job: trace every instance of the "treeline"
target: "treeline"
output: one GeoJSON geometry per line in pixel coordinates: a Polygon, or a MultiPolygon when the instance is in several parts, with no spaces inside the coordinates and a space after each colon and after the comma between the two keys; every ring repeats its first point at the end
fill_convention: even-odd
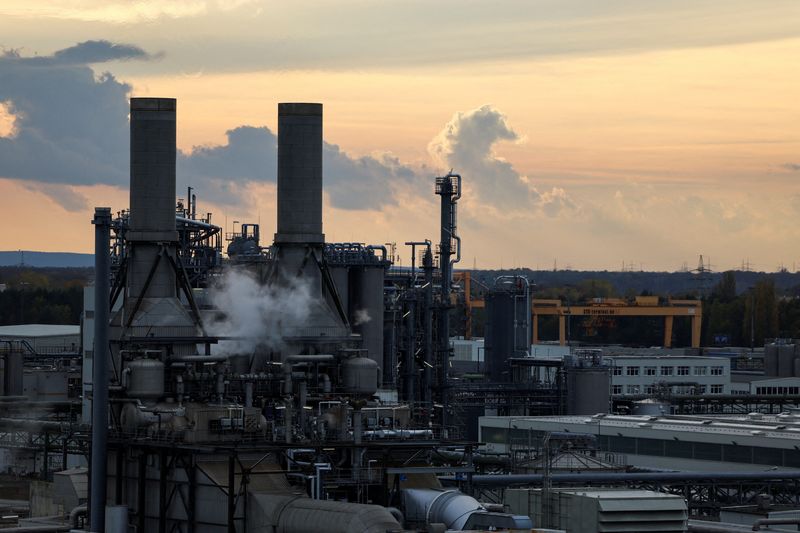
{"type": "Polygon", "coordinates": [[[89,268],[41,268],[19,267],[0,267],[0,312],[0,325],[9,325],[30,323],[53,324],[79,324],[83,306],[83,289],[93,275],[93,270],[89,268]]]}
{"type": "Polygon", "coordinates": [[[766,340],[776,338],[800,338],[800,285],[785,291],[777,291],[774,280],[768,278],[761,279],[753,287],[742,293],[737,293],[736,281],[732,272],[725,272],[719,282],[704,300],[704,313],[703,340],[705,345],[728,344],[739,346],[762,346],[766,340]]]}
{"type": "MultiPolygon", "coordinates": [[[[789,278],[784,274],[763,274],[753,280],[747,275],[744,288],[737,284],[742,272],[728,271],[715,276],[715,283],[705,288],[670,293],[673,299],[701,299],[703,306],[701,340],[702,346],[763,346],[766,340],[777,338],[800,338],[800,284],[788,285],[789,278]]],[[[571,341],[592,344],[619,344],[631,346],[662,346],[664,339],[664,319],[660,317],[646,317],[570,316],[566,322],[567,334],[571,341]]],[[[632,298],[638,296],[658,295],[666,302],[665,294],[650,289],[635,290],[631,285],[621,290],[612,279],[591,277],[592,273],[584,273],[584,279],[573,279],[562,285],[537,283],[532,296],[539,299],[558,299],[568,305],[585,304],[597,298],[632,298]]],[[[675,319],[673,326],[673,346],[689,346],[691,342],[691,322],[687,319],[675,319]]],[[[544,316],[539,319],[540,340],[558,340],[558,319],[554,316],[544,316]]],[[[482,336],[486,317],[483,308],[473,312],[473,335],[482,336]]]]}

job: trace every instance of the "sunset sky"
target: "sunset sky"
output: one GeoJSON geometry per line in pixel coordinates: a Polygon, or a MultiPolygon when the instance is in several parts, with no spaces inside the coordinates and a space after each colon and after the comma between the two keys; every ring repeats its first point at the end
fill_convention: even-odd
{"type": "MultiPolygon", "coordinates": [[[[262,222],[262,236],[275,230],[275,139],[278,101],[311,101],[324,103],[325,231],[328,240],[383,243],[438,237],[433,178],[452,169],[465,177],[458,222],[464,245],[462,268],[528,267],[620,270],[623,264],[647,270],[678,270],[684,264],[695,268],[701,253],[717,271],[749,265],[764,271],[800,268],[800,6],[799,0],[666,0],[388,1],[270,2],[246,0],[108,1],[80,0],[2,0],[0,8],[0,249],[91,252],[93,236],[90,221],[94,205],[127,208],[128,153],[127,97],[157,96],[178,98],[178,195],[189,185],[196,187],[201,211],[213,211],[215,223],[262,222]]],[[[399,246],[405,263],[411,254],[399,246]]]]}

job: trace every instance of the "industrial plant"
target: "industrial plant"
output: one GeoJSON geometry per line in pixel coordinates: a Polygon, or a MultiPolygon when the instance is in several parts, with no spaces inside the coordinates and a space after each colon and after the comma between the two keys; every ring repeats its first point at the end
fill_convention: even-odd
{"type": "Polygon", "coordinates": [[[468,270],[456,270],[462,257],[457,213],[467,177],[452,171],[430,179],[430,194],[439,198],[439,235],[407,235],[411,264],[400,267],[389,244],[327,241],[323,229],[323,105],[316,103],[280,103],[278,118],[276,234],[264,236],[258,223],[244,222],[230,232],[197,207],[202,192],[189,188],[179,201],[176,186],[176,99],[130,98],[130,202],[127,209],[96,208],[92,223],[95,239],[95,281],[87,290],[81,326],[0,330],[0,455],[5,473],[29,480],[25,497],[5,495],[0,531],[37,531],[230,533],[515,531],[610,532],[798,531],[800,512],[800,344],[779,339],[756,351],[700,347],[701,301],[640,296],[629,300],[600,299],[579,305],[536,297],[535,279],[504,274],[479,285],[468,270]],[[664,346],[639,348],[573,346],[568,337],[574,315],[601,320],[645,316],[664,320],[664,346]],[[673,347],[673,326],[686,319],[689,346],[673,347]],[[484,337],[473,336],[473,309],[484,310],[484,337]],[[544,341],[539,320],[551,319],[559,337],[544,341]]]}

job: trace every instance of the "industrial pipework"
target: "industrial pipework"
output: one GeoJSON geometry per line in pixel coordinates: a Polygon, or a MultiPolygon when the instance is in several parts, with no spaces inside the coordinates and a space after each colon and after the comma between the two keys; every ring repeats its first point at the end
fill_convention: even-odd
{"type": "Polygon", "coordinates": [[[442,406],[441,422],[443,426],[447,426],[449,405],[448,376],[450,352],[449,312],[453,265],[461,260],[461,241],[457,234],[457,202],[461,197],[461,175],[450,173],[443,177],[437,177],[435,181],[435,193],[441,196],[441,214],[439,256],[441,276],[441,294],[439,324],[439,386],[442,406]],[[456,258],[451,260],[453,253],[453,241],[456,245],[456,258]]]}
{"type": "Polygon", "coordinates": [[[90,523],[92,532],[104,533],[105,527],[108,423],[109,413],[109,385],[108,364],[110,356],[108,331],[109,317],[109,281],[110,276],[109,257],[111,213],[110,208],[96,208],[93,223],[95,227],[95,317],[93,359],[92,421],[90,507],[90,523]]]}

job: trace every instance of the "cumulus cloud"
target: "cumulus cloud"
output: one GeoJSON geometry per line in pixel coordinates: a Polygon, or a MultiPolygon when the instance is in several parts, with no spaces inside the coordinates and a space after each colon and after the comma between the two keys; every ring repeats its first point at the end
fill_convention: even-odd
{"type": "MultiPolygon", "coordinates": [[[[116,60],[149,60],[155,57],[137,46],[106,41],[87,41],[43,57],[24,57],[14,50],[0,56],[0,100],[4,129],[0,141],[0,176],[20,180],[71,210],[85,209],[85,200],[75,186],[106,184],[121,187],[128,185],[128,98],[131,87],[108,72],[97,76],[89,65],[116,60]]],[[[521,140],[501,112],[488,105],[471,111],[457,113],[429,145],[432,156],[442,165],[453,168],[465,176],[465,183],[481,205],[522,213],[535,210],[552,217],[574,204],[562,188],[541,194],[509,163],[493,152],[496,143],[521,140]]],[[[179,186],[191,185],[221,205],[235,206],[250,203],[249,185],[276,182],[277,136],[270,128],[242,125],[226,132],[226,144],[194,147],[189,153],[178,153],[177,167],[179,186]]],[[[324,189],[334,207],[350,210],[379,210],[398,203],[400,197],[410,191],[429,195],[433,172],[421,165],[409,165],[387,152],[354,157],[336,144],[323,143],[324,189]]]]}
{"type": "Polygon", "coordinates": [[[428,145],[430,155],[443,166],[456,169],[468,179],[465,185],[474,189],[478,203],[494,207],[506,213],[513,211],[543,212],[547,216],[556,217],[561,211],[577,207],[564,189],[556,187],[546,192],[539,191],[528,177],[522,174],[510,163],[495,153],[494,148],[500,142],[521,142],[522,138],[509,124],[506,116],[491,105],[484,105],[476,109],[457,113],[453,117],[428,145]]]}
{"type": "Polygon", "coordinates": [[[101,183],[124,185],[127,181],[128,150],[127,97],[130,87],[107,72],[98,76],[88,65],[75,62],[82,58],[96,62],[125,58],[145,58],[149,56],[134,46],[88,41],[47,56],[23,58],[17,51],[9,51],[0,56],[0,98],[8,114],[13,115],[14,135],[0,138],[0,177],[59,184],[86,185],[101,183]]]}
{"type": "MultiPolygon", "coordinates": [[[[215,191],[214,197],[219,202],[230,204],[241,203],[241,188],[248,183],[275,182],[277,178],[277,135],[266,127],[241,126],[226,132],[227,143],[223,145],[195,147],[190,153],[180,155],[178,161],[178,172],[181,179],[197,187],[215,191]]],[[[408,183],[421,179],[414,170],[389,154],[372,156],[352,157],[335,144],[323,143],[324,186],[333,206],[344,209],[379,209],[385,205],[398,202],[393,190],[398,183],[408,183]]]]}
{"type": "Polygon", "coordinates": [[[518,141],[520,136],[508,125],[506,116],[488,104],[470,111],[456,113],[429,145],[429,151],[432,157],[446,167],[458,169],[459,173],[469,176],[469,183],[476,191],[482,202],[499,206],[506,206],[511,208],[532,207],[534,202],[538,197],[512,165],[495,154],[493,148],[500,141],[518,141]]]}

